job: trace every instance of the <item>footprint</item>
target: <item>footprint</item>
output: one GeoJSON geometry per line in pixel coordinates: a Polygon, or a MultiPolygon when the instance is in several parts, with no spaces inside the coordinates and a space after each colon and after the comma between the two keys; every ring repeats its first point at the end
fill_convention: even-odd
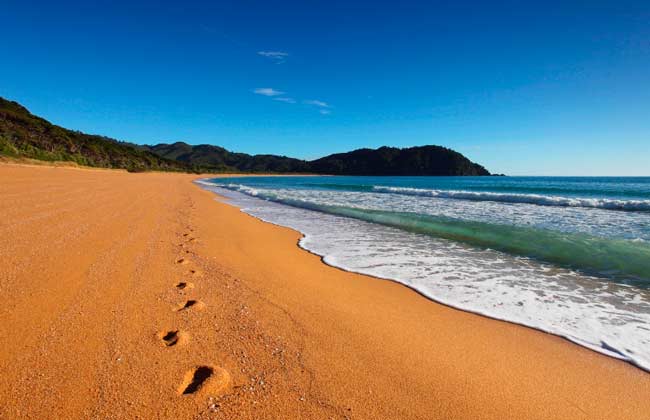
{"type": "Polygon", "coordinates": [[[190,289],[194,287],[194,284],[190,282],[186,282],[183,281],[179,282],[174,286],[179,290],[181,290],[190,289]]]}
{"type": "Polygon", "coordinates": [[[222,368],[208,365],[204,365],[195,367],[186,373],[182,382],[177,391],[179,395],[185,395],[203,393],[208,392],[213,394],[220,393],[226,389],[230,382],[230,376],[228,372],[222,368]]]}
{"type": "Polygon", "coordinates": [[[189,337],[187,333],[176,330],[172,330],[170,331],[164,331],[157,334],[158,337],[163,343],[166,347],[171,347],[177,345],[183,345],[188,341],[189,337]]]}
{"type": "Polygon", "coordinates": [[[205,304],[202,302],[198,300],[187,300],[186,302],[182,303],[175,308],[174,311],[180,312],[181,311],[185,311],[191,309],[197,309],[199,310],[204,308],[205,304]]]}
{"type": "Polygon", "coordinates": [[[192,237],[183,242],[178,243],[177,246],[183,248],[189,247],[192,243],[199,241],[195,238],[192,237]]]}

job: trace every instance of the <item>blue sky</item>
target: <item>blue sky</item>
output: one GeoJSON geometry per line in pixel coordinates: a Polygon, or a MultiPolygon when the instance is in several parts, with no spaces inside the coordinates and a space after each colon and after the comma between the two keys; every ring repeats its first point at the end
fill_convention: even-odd
{"type": "Polygon", "coordinates": [[[456,149],[493,171],[517,175],[650,175],[650,5],[647,1],[535,2],[398,2],[304,1],[140,2],[136,1],[30,2],[9,0],[2,3],[0,32],[3,42],[0,69],[0,96],[18,101],[35,113],[65,127],[140,143],[185,141],[192,144],[209,143],[248,153],[276,153],[309,159],[362,147],[438,144],[456,149]]]}

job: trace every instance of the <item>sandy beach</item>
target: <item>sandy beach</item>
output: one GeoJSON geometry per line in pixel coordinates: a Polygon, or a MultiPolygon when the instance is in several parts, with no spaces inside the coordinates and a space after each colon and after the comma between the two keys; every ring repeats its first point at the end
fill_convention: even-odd
{"type": "Polygon", "coordinates": [[[650,373],[536,330],[459,311],[433,302],[399,284],[334,269],[297,246],[300,233],[254,219],[192,183],[197,175],[153,173],[132,174],[120,171],[0,164],[0,290],[3,304],[0,308],[0,418],[5,419],[347,419],[648,419],[650,415],[650,373]]]}

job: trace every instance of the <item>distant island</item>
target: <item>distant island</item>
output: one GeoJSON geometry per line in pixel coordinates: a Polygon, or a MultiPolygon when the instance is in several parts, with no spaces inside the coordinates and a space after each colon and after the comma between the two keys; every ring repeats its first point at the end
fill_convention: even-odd
{"type": "Polygon", "coordinates": [[[193,146],[182,142],[142,146],[97,135],[91,135],[63,128],[52,124],[46,120],[32,114],[24,106],[0,97],[0,155],[16,158],[26,158],[50,161],[68,161],[87,166],[124,169],[134,171],[223,172],[265,173],[310,173],[340,175],[394,175],[465,176],[486,176],[490,174],[484,167],[471,161],[458,152],[439,146],[425,146],[406,148],[382,147],[378,149],[360,149],[345,153],[334,154],[311,161],[307,161],[278,155],[253,155],[231,152],[221,147],[210,145],[193,146]]]}

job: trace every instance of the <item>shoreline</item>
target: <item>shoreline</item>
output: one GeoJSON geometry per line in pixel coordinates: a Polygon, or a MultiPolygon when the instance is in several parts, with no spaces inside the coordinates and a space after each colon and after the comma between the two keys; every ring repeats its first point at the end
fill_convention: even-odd
{"type": "Polygon", "coordinates": [[[540,331],[443,306],[401,284],[337,269],[321,262],[321,258],[296,246],[301,235],[295,231],[263,222],[216,198],[215,194],[193,184],[196,174],[132,174],[108,171],[84,172],[75,169],[0,165],[0,175],[8,181],[0,189],[6,200],[0,206],[7,218],[0,228],[0,250],[7,256],[0,270],[0,283],[8,303],[0,312],[0,322],[7,327],[0,334],[0,367],[5,373],[0,381],[0,417],[47,418],[346,418],[374,419],[397,418],[511,418],[550,419],[601,418],[642,419],[650,410],[650,376],[638,368],[540,331]],[[210,380],[189,394],[184,379],[193,368],[210,370],[210,380]],[[158,333],[178,331],[183,339],[170,346],[162,345],[158,333]],[[193,300],[200,303],[178,312],[177,304],[193,300]],[[32,395],[39,395],[39,404],[33,404],[32,395]]]}
{"type": "MultiPolygon", "coordinates": [[[[217,184],[210,184],[207,180],[220,177],[215,176],[211,178],[199,178],[193,181],[202,188],[214,193],[220,202],[233,206],[245,214],[263,222],[293,231],[300,235],[297,245],[298,248],[318,257],[322,263],[330,267],[349,273],[353,273],[385,281],[393,282],[409,289],[431,302],[468,313],[526,328],[556,337],[594,352],[626,363],[645,372],[650,373],[650,369],[633,359],[627,357],[619,352],[614,348],[607,346],[604,342],[601,348],[590,343],[550,329],[515,321],[498,315],[476,309],[463,307],[444,300],[426,292],[397,278],[385,277],[375,274],[365,273],[326,261],[327,255],[321,254],[314,250],[309,249],[304,243],[305,233],[296,228],[271,221],[247,212],[235,204],[230,203],[228,198],[209,188],[225,188],[217,184]]],[[[289,206],[291,205],[280,202],[279,204],[289,206]]]]}

